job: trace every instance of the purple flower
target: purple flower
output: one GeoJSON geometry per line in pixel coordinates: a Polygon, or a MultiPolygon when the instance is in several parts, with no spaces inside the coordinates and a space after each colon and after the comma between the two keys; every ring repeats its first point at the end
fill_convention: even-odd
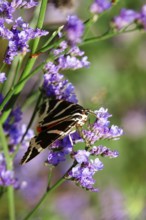
{"type": "Polygon", "coordinates": [[[70,49],[70,46],[66,44],[68,43],[66,41],[62,41],[57,49],[53,49],[52,52],[53,56],[55,56],[55,60],[54,64],[51,62],[48,63],[45,68],[48,71],[52,73],[52,72],[54,73],[58,72],[62,70],[71,69],[75,70],[76,69],[85,68],[89,67],[90,63],[89,64],[88,57],[83,55],[86,54],[78,48],[80,47],[74,46],[73,45],[70,49]],[[67,49],[69,50],[66,50],[67,49]]]}
{"type": "Polygon", "coordinates": [[[13,18],[12,14],[14,13],[14,9],[8,1],[0,0],[0,24],[3,24],[5,22],[9,24],[9,23],[13,22],[13,18]]]}
{"type": "Polygon", "coordinates": [[[133,10],[129,9],[125,9],[123,8],[120,13],[120,15],[115,17],[113,22],[115,26],[117,29],[121,29],[128,26],[129,25],[135,22],[139,17],[139,13],[138,13],[133,10]]]}
{"type": "Polygon", "coordinates": [[[105,11],[105,10],[109,10],[107,9],[111,8],[112,3],[110,2],[112,1],[106,0],[94,0],[94,1],[90,8],[91,13],[93,13],[97,14],[95,13],[99,14],[105,11]]]}
{"type": "Polygon", "coordinates": [[[7,79],[4,72],[2,73],[0,73],[0,83],[2,83],[7,79]]]}
{"type": "Polygon", "coordinates": [[[141,10],[139,18],[137,19],[138,23],[139,24],[143,27],[142,28],[146,29],[146,5],[144,5],[141,10]]]}
{"type": "Polygon", "coordinates": [[[13,36],[12,32],[8,29],[5,27],[3,23],[0,23],[0,37],[5,38],[3,39],[8,39],[8,40],[12,38],[13,36]]]}
{"type": "Polygon", "coordinates": [[[112,151],[105,146],[99,145],[101,146],[96,147],[98,146],[93,146],[90,151],[91,155],[94,155],[99,156],[100,155],[106,157],[114,158],[118,157],[119,153],[116,151],[112,151]]]}
{"type": "Polygon", "coordinates": [[[45,91],[47,96],[56,98],[57,99],[61,99],[76,103],[77,103],[77,99],[75,94],[74,87],[68,80],[63,79],[63,75],[58,73],[46,73],[44,76],[44,83],[43,87],[45,91]]]}
{"type": "Polygon", "coordinates": [[[29,8],[37,6],[39,4],[35,1],[31,0],[27,1],[29,0],[26,1],[22,0],[12,0],[11,5],[11,7],[16,8],[29,8]]]}
{"type": "Polygon", "coordinates": [[[95,111],[96,116],[97,114],[97,119],[95,121],[92,125],[89,125],[89,129],[87,130],[83,130],[83,135],[86,141],[87,145],[93,145],[97,140],[104,139],[112,139],[116,140],[119,139],[120,136],[123,135],[123,130],[117,126],[114,125],[110,126],[110,121],[108,121],[108,118],[112,116],[108,113],[107,109],[101,108],[97,111],[95,111]]]}
{"type": "MultiPolygon", "coordinates": [[[[11,149],[13,152],[15,144],[16,145],[19,144],[22,138],[22,137],[26,130],[26,125],[22,124],[24,125],[21,124],[22,117],[22,113],[19,107],[14,110],[13,109],[11,113],[4,124],[4,130],[6,134],[9,138],[9,144],[11,147],[10,151],[11,149]]],[[[22,143],[22,146],[28,146],[30,138],[32,138],[32,137],[34,134],[31,129],[29,129],[22,143]]]]}
{"type": "Polygon", "coordinates": [[[81,60],[74,56],[66,55],[68,56],[61,55],[63,56],[58,57],[60,58],[58,59],[60,68],[64,70],[67,69],[72,69],[74,70],[79,69],[85,67],[89,67],[89,63],[87,59],[89,59],[86,56],[81,59],[81,60]]]}
{"type": "Polygon", "coordinates": [[[48,32],[46,31],[42,31],[39,29],[34,29],[30,28],[28,24],[24,22],[22,18],[20,17],[15,20],[15,23],[11,29],[12,36],[7,40],[9,40],[8,47],[6,54],[5,61],[7,64],[11,64],[12,61],[17,54],[18,56],[18,53],[24,53],[24,54],[29,51],[29,47],[28,42],[30,39],[34,39],[34,38],[43,36],[48,34],[48,32]]]}
{"type": "Polygon", "coordinates": [[[16,178],[14,176],[14,172],[6,169],[6,164],[5,159],[3,154],[0,154],[0,186],[6,186],[13,185],[15,189],[16,187],[17,189],[18,183],[18,182],[16,178]]]}
{"type": "Polygon", "coordinates": [[[19,53],[24,53],[24,54],[29,51],[28,41],[37,37],[40,37],[48,34],[48,32],[43,30],[30,28],[28,24],[24,22],[22,18],[20,17],[15,20],[13,16],[14,13],[16,9],[22,7],[26,8],[30,8],[36,6],[37,4],[38,3],[32,0],[26,1],[18,0],[14,0],[10,2],[0,0],[0,36],[3,38],[8,40],[8,47],[6,52],[6,56],[4,61],[8,64],[12,64],[11,63],[15,56],[19,53]],[[10,23],[14,23],[11,26],[11,30],[8,29],[8,25],[6,25],[10,23]]]}
{"type": "Polygon", "coordinates": [[[69,136],[67,136],[61,140],[56,141],[50,148],[47,163],[52,164],[50,165],[56,166],[61,162],[65,161],[66,158],[65,157],[72,152],[72,147],[73,147],[71,142],[69,136]]]}
{"type": "Polygon", "coordinates": [[[57,56],[63,53],[68,47],[68,45],[66,41],[62,41],[59,46],[58,48],[54,49],[53,48],[52,54],[53,52],[54,56],[57,56]]]}
{"type": "Polygon", "coordinates": [[[69,42],[73,45],[81,42],[81,38],[83,34],[84,29],[84,25],[83,23],[77,16],[73,15],[71,16],[69,16],[67,20],[67,22],[64,27],[64,29],[66,32],[67,38],[69,42]]]}
{"type": "Polygon", "coordinates": [[[93,180],[93,175],[98,171],[102,169],[103,169],[103,165],[99,159],[97,158],[94,160],[90,160],[89,157],[90,153],[84,150],[78,150],[74,155],[75,161],[76,159],[76,164],[68,173],[66,177],[66,178],[71,180],[75,182],[75,183],[81,187],[94,192],[98,191],[97,189],[93,187],[93,185],[95,182],[94,178],[93,180]]]}
{"type": "Polygon", "coordinates": [[[78,150],[79,151],[75,153],[77,154],[74,155],[75,160],[80,164],[89,162],[88,161],[88,158],[90,154],[91,153],[85,150],[78,150]]]}
{"type": "Polygon", "coordinates": [[[70,50],[69,50],[67,54],[61,54],[56,60],[56,61],[58,64],[58,70],[72,69],[74,70],[82,68],[86,67],[85,68],[89,67],[90,63],[89,64],[88,57],[86,56],[84,56],[84,52],[80,50],[77,46],[72,47],[70,50]]]}

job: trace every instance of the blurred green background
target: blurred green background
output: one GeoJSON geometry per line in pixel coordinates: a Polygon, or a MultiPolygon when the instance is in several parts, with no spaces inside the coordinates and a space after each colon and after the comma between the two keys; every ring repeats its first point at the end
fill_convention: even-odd
{"type": "MultiPolygon", "coordinates": [[[[33,217],[30,219],[41,220],[96,220],[146,220],[146,164],[146,98],[146,33],[143,31],[137,31],[127,34],[123,34],[108,40],[90,44],[82,47],[88,57],[91,64],[90,68],[69,72],[65,72],[65,75],[75,86],[80,103],[85,107],[93,109],[97,109],[102,106],[109,109],[109,111],[113,116],[111,120],[112,124],[116,124],[124,129],[124,135],[119,141],[110,141],[104,142],[106,146],[119,151],[120,155],[115,159],[101,158],[104,164],[104,169],[95,175],[96,185],[99,189],[98,193],[87,192],[71,183],[65,183],[54,192],[50,194],[48,198],[33,217]]],[[[104,32],[107,28],[109,22],[113,16],[119,13],[121,7],[125,7],[139,10],[146,1],[123,0],[110,11],[100,18],[90,29],[91,33],[97,35],[104,32]]],[[[24,200],[19,191],[16,196],[16,212],[19,220],[24,218],[29,209],[31,209],[38,199],[33,203],[28,200],[24,200]]],[[[92,1],[87,0],[82,2],[78,10],[79,17],[86,19],[90,16],[87,9],[92,1]]],[[[60,175],[59,172],[63,172],[62,167],[56,172],[55,176],[60,175]]],[[[37,191],[42,191],[41,184],[37,191]]],[[[1,206],[6,209],[6,203],[1,206]]],[[[0,215],[5,216],[4,210],[0,215]]]]}

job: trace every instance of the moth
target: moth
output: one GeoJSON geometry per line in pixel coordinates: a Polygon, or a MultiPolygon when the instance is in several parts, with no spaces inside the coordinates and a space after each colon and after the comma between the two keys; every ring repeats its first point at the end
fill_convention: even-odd
{"type": "Polygon", "coordinates": [[[39,115],[39,119],[37,127],[37,130],[38,134],[31,139],[30,142],[29,146],[26,152],[21,161],[21,164],[24,164],[30,161],[46,148],[48,147],[56,141],[62,139],[71,132],[72,129],[78,126],[83,126],[87,120],[88,116],[89,110],[85,109],[81,106],[77,104],[62,100],[51,100],[43,103],[40,109],[39,115]]]}

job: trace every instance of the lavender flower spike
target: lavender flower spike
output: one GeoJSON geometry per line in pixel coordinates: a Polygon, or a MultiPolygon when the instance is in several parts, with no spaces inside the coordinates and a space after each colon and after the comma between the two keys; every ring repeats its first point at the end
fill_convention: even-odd
{"type": "Polygon", "coordinates": [[[120,15],[115,17],[113,22],[114,26],[118,29],[121,29],[131,24],[136,21],[136,19],[140,18],[139,17],[139,13],[138,13],[133,10],[129,9],[125,9],[123,8],[120,13],[120,15]]]}
{"type": "Polygon", "coordinates": [[[85,190],[89,190],[93,192],[97,192],[99,190],[95,188],[94,189],[93,185],[95,182],[94,178],[93,180],[93,175],[98,171],[102,169],[103,169],[103,165],[99,159],[97,157],[95,160],[91,160],[89,159],[90,153],[85,150],[80,150],[76,152],[75,151],[74,156],[75,160],[77,164],[69,171],[66,177],[66,178],[71,180],[75,182],[75,183],[81,187],[87,189],[85,190]]]}
{"type": "Polygon", "coordinates": [[[97,111],[95,111],[95,113],[97,116],[97,120],[91,125],[90,126],[88,130],[83,130],[83,135],[86,141],[86,142],[89,146],[94,144],[97,141],[101,139],[112,139],[116,140],[119,139],[120,136],[123,135],[123,130],[117,126],[114,125],[110,126],[110,121],[107,119],[112,116],[108,113],[107,109],[101,108],[97,111]]]}
{"type": "Polygon", "coordinates": [[[20,17],[15,20],[15,23],[11,29],[12,36],[9,40],[9,42],[6,54],[5,61],[7,64],[11,64],[11,63],[15,56],[19,53],[24,53],[24,54],[29,51],[29,48],[28,41],[37,37],[39,37],[49,34],[47,33],[49,32],[38,29],[34,29],[30,28],[28,24],[24,22],[22,18],[20,17]]]}
{"type": "Polygon", "coordinates": [[[17,181],[17,180],[14,176],[14,172],[6,169],[6,164],[5,159],[3,154],[0,154],[0,186],[6,186],[13,185],[15,187],[17,184],[18,186],[17,181]]]}
{"type": "Polygon", "coordinates": [[[81,38],[83,34],[84,28],[83,22],[79,19],[78,18],[78,17],[74,15],[75,16],[69,16],[67,22],[64,27],[65,30],[67,35],[67,38],[72,45],[74,45],[81,42],[81,38]]]}
{"type": "MultiPolygon", "coordinates": [[[[77,103],[77,99],[75,94],[74,87],[71,83],[68,82],[68,80],[63,79],[63,75],[58,73],[54,73],[56,72],[52,73],[46,73],[44,76],[44,84],[43,86],[47,96],[49,97],[53,97],[57,99],[61,99],[72,102],[77,103]]],[[[53,65],[52,67],[50,66],[51,69],[55,69],[53,70],[56,71],[56,69],[54,65],[52,64],[53,65]]]]}

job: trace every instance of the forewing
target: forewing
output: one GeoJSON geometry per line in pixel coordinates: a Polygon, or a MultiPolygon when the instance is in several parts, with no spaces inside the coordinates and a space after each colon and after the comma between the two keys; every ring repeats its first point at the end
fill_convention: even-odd
{"type": "Polygon", "coordinates": [[[45,129],[52,128],[50,127],[54,126],[54,122],[56,124],[62,123],[63,120],[68,120],[71,118],[74,120],[79,120],[77,119],[81,118],[82,112],[84,110],[83,107],[77,104],[76,104],[62,100],[50,100],[48,104],[48,102],[45,102],[42,106],[40,110],[40,114],[39,118],[38,127],[45,129]]]}
{"type": "Polygon", "coordinates": [[[52,129],[48,130],[45,130],[41,132],[36,136],[31,139],[30,144],[24,156],[21,161],[21,164],[25,164],[26,163],[32,159],[36,156],[42,151],[46,148],[48,147],[56,141],[56,140],[61,139],[66,136],[66,135],[70,133],[71,129],[75,126],[76,122],[71,120],[67,120],[69,121],[63,121],[62,123],[55,125],[52,129]]]}

